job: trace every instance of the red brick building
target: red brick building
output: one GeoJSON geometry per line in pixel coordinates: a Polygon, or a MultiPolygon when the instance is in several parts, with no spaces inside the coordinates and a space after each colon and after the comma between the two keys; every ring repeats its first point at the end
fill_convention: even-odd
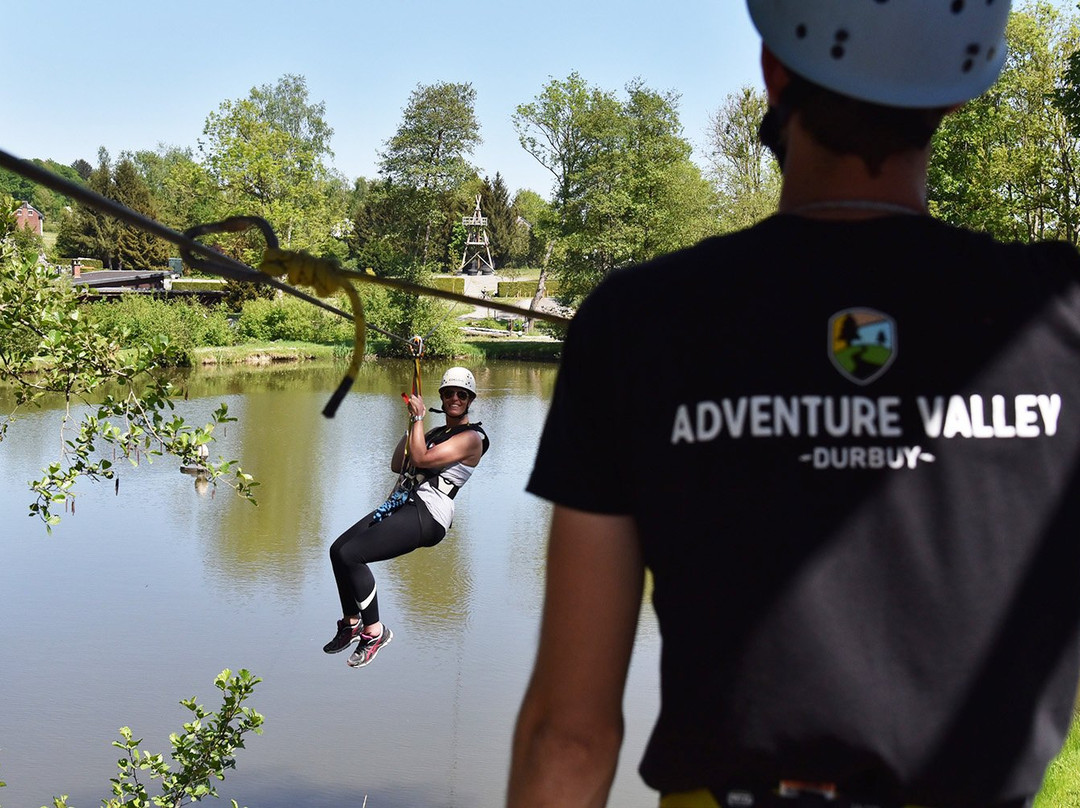
{"type": "Polygon", "coordinates": [[[23,202],[21,206],[16,210],[16,226],[30,229],[39,236],[43,234],[43,229],[44,215],[27,202],[23,202]]]}

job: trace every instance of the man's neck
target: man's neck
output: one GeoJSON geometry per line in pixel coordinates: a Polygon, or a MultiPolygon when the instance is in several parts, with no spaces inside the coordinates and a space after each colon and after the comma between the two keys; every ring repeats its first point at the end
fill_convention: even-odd
{"type": "Polygon", "coordinates": [[[862,219],[899,212],[926,214],[926,181],[929,150],[904,152],[887,158],[876,175],[860,158],[848,155],[840,156],[821,147],[797,126],[793,124],[790,128],[779,211],[820,218],[839,219],[862,219]]]}

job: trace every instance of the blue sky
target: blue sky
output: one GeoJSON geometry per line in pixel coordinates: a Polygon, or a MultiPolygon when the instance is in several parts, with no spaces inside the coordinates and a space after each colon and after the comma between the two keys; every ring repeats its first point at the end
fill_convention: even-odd
{"type": "Polygon", "coordinates": [[[550,0],[541,4],[508,0],[354,0],[304,4],[277,0],[162,3],[130,0],[55,0],[27,8],[15,22],[9,15],[0,32],[0,47],[8,71],[0,88],[0,148],[22,158],[50,158],[67,165],[79,157],[95,163],[98,146],[105,146],[115,158],[121,151],[154,150],[160,144],[196,147],[206,116],[226,100],[246,97],[253,86],[275,83],[285,73],[305,76],[311,101],[326,103],[326,120],[333,129],[334,167],[350,178],[375,175],[379,150],[396,129],[412,89],[439,81],[471,82],[477,93],[476,111],[484,141],[472,158],[484,175],[501,171],[512,193],[523,186],[549,196],[551,176],[520,147],[510,119],[517,105],[532,100],[551,78],[564,78],[575,69],[589,84],[620,93],[637,76],[651,88],[681,93],[680,112],[686,138],[700,149],[710,114],[743,85],[759,87],[758,42],[742,0],[678,0],[669,3],[607,0],[550,0]]]}

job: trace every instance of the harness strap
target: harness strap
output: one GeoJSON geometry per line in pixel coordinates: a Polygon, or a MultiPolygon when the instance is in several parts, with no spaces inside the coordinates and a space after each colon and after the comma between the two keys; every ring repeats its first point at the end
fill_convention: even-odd
{"type": "Polygon", "coordinates": [[[432,486],[452,500],[454,499],[461,486],[454,484],[441,475],[437,475],[432,481],[432,486]]]}
{"type": "MultiPolygon", "coordinates": [[[[420,360],[423,354],[424,346],[423,338],[419,336],[413,336],[408,344],[413,357],[414,366],[411,390],[413,395],[422,396],[420,360]]],[[[406,437],[404,450],[403,463],[403,468],[408,468],[411,464],[409,456],[409,443],[406,437]]],[[[403,393],[402,398],[408,403],[409,397],[403,393]]]]}
{"type": "Polygon", "coordinates": [[[410,493],[414,491],[422,484],[427,482],[435,489],[449,498],[454,499],[461,487],[440,475],[429,476],[421,468],[405,475],[399,489],[410,493]]]}

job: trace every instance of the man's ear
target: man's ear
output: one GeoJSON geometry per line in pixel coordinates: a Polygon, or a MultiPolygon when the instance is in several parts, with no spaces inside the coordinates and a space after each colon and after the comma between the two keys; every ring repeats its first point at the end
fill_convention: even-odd
{"type": "Polygon", "coordinates": [[[774,107],[778,105],[782,91],[790,81],[790,73],[770,49],[763,44],[761,55],[761,66],[769,105],[774,107]]]}

